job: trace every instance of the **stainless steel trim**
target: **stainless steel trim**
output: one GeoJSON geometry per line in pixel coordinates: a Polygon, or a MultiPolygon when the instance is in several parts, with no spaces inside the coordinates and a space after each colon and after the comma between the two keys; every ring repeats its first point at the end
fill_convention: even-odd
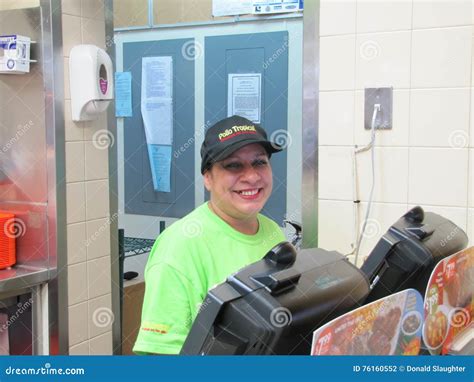
{"type": "Polygon", "coordinates": [[[319,48],[319,22],[320,1],[305,1],[303,24],[303,117],[303,129],[302,134],[303,148],[302,159],[303,163],[302,190],[302,203],[303,237],[302,248],[310,248],[317,247],[318,243],[318,155],[319,103],[319,71],[320,67],[319,48]]]}
{"type": "MultiPolygon", "coordinates": [[[[118,161],[117,144],[114,144],[109,147],[108,157],[109,163],[109,198],[110,220],[109,219],[110,228],[111,268],[112,290],[111,294],[112,302],[112,309],[115,319],[112,327],[113,347],[113,354],[121,355],[122,351],[121,314],[120,309],[120,286],[119,261],[118,236],[118,161]]],[[[114,37],[113,20],[113,0],[105,0],[105,17],[106,41],[112,42],[114,37]]],[[[108,130],[113,136],[112,142],[117,142],[117,133],[115,113],[115,105],[113,101],[107,111],[107,125],[108,130]]],[[[112,59],[113,64],[115,69],[115,44],[109,43],[106,47],[107,52],[112,59]]]]}
{"type": "Polygon", "coordinates": [[[241,18],[237,16],[232,19],[226,20],[198,22],[186,23],[164,24],[160,25],[154,24],[151,26],[139,26],[120,28],[115,28],[114,31],[117,32],[138,31],[145,30],[166,29],[169,28],[179,28],[196,27],[217,25],[228,24],[232,24],[244,22],[257,22],[278,20],[285,19],[301,18],[304,16],[300,13],[294,13],[296,14],[283,15],[267,16],[253,17],[241,18]]]}
{"type": "Polygon", "coordinates": [[[48,355],[49,353],[49,311],[46,307],[48,306],[48,284],[43,284],[32,288],[32,312],[33,322],[32,329],[34,341],[33,342],[33,354],[38,355],[48,355]]]}
{"type": "Polygon", "coordinates": [[[50,268],[55,269],[55,278],[51,280],[48,290],[49,320],[49,354],[68,354],[69,343],[68,334],[67,258],[66,199],[65,168],[65,139],[64,116],[64,90],[63,67],[64,62],[62,50],[62,27],[61,0],[41,0],[43,40],[43,63],[45,94],[45,119],[47,151],[48,191],[48,207],[47,214],[49,234],[49,240],[50,268]]]}
{"type": "Polygon", "coordinates": [[[152,27],[153,26],[154,18],[154,0],[148,0],[148,27],[152,27]]]}

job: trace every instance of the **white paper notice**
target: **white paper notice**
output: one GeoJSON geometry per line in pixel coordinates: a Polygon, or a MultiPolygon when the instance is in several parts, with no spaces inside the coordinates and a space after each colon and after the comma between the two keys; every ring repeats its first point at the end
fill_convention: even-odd
{"type": "Polygon", "coordinates": [[[145,131],[147,144],[172,145],[173,121],[172,113],[173,107],[172,96],[172,56],[164,57],[146,57],[142,58],[141,109],[145,131]]]}
{"type": "Polygon", "coordinates": [[[212,5],[212,13],[214,17],[221,16],[226,16],[246,14],[251,14],[253,11],[253,1],[239,0],[213,0],[212,5]]]}
{"type": "Polygon", "coordinates": [[[229,74],[228,79],[228,116],[237,115],[244,117],[255,123],[260,123],[261,115],[261,73],[252,73],[240,74],[229,74]]]}

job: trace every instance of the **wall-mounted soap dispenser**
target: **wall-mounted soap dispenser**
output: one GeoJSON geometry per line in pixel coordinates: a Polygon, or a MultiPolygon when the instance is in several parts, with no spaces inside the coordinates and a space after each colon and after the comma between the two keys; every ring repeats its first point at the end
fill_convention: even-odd
{"type": "Polygon", "coordinates": [[[69,60],[70,80],[72,115],[72,121],[85,121],[97,119],[101,113],[105,111],[113,98],[113,69],[112,62],[108,54],[102,49],[94,45],[77,45],[71,49],[69,60]]]}

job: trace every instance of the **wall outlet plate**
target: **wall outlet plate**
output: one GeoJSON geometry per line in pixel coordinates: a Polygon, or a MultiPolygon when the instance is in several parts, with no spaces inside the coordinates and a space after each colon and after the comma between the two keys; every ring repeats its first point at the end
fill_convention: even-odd
{"type": "Polygon", "coordinates": [[[364,128],[367,130],[371,130],[371,126],[374,109],[374,104],[380,104],[380,109],[377,113],[375,121],[375,129],[392,129],[393,126],[392,121],[393,97],[393,87],[386,87],[382,88],[365,88],[365,100],[364,123],[364,128]]]}

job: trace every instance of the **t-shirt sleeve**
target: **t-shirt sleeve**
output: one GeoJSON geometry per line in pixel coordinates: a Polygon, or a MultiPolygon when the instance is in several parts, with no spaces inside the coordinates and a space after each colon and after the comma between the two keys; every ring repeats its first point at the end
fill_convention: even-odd
{"type": "Polygon", "coordinates": [[[138,354],[150,353],[161,354],[178,354],[191,327],[195,313],[194,304],[199,305],[199,296],[192,286],[189,280],[173,267],[166,263],[157,263],[145,271],[145,293],[142,311],[142,322],[133,351],[138,354]]]}

